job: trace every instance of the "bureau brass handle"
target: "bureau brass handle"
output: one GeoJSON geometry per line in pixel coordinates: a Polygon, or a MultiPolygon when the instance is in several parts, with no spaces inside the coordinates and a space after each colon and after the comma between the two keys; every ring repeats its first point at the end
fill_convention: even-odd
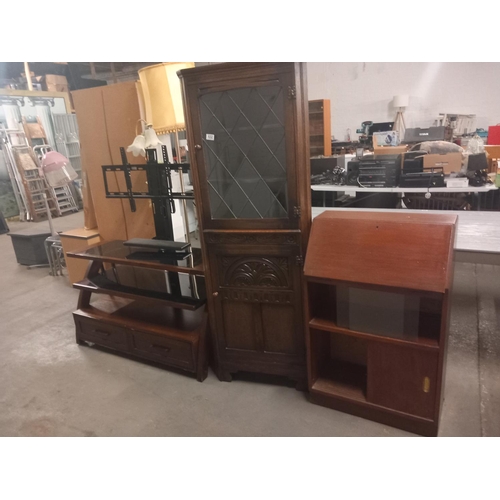
{"type": "Polygon", "coordinates": [[[201,150],[202,148],[202,146],[198,144],[197,144],[193,147],[197,150],[201,150]]]}
{"type": "Polygon", "coordinates": [[[152,344],[151,343],[150,347],[155,349],[164,351],[165,352],[169,352],[170,350],[170,348],[163,346],[152,344]]]}
{"type": "Polygon", "coordinates": [[[424,377],[423,384],[423,392],[428,393],[430,390],[430,378],[428,377],[424,377]]]}
{"type": "Polygon", "coordinates": [[[94,330],[95,333],[100,334],[104,336],[109,336],[110,334],[111,333],[99,330],[94,330]]]}

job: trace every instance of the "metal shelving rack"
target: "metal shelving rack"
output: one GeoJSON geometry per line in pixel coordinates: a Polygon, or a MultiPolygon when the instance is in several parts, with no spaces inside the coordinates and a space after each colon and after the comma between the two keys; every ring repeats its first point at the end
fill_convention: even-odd
{"type": "Polygon", "coordinates": [[[52,114],[57,151],[67,157],[70,161],[73,168],[81,178],[81,160],[79,136],[78,126],[75,114],[52,114]]]}
{"type": "Polygon", "coordinates": [[[47,218],[46,205],[44,199],[44,193],[47,198],[48,205],[54,216],[60,215],[56,194],[41,175],[38,166],[37,159],[33,150],[29,144],[24,130],[0,129],[2,144],[6,161],[7,167],[12,184],[15,196],[19,209],[21,221],[38,221],[47,218]],[[22,155],[27,155],[33,160],[32,164],[33,168],[26,169],[20,165],[22,155]]]}

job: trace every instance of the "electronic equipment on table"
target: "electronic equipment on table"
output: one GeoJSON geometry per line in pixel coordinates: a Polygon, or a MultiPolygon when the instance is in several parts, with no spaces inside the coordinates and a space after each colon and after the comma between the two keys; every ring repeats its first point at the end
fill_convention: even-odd
{"type": "Polygon", "coordinates": [[[453,132],[451,128],[443,126],[436,126],[438,127],[420,128],[410,128],[406,129],[404,139],[402,142],[405,144],[411,144],[418,143],[426,141],[451,141],[453,136],[453,132]]]}
{"type": "Polygon", "coordinates": [[[311,176],[311,184],[314,185],[326,184],[333,185],[343,185],[345,181],[345,171],[342,167],[336,166],[332,170],[328,170],[320,174],[314,175],[311,176]]]}
{"type": "Polygon", "coordinates": [[[311,175],[314,176],[323,174],[328,171],[332,171],[335,167],[339,166],[339,162],[340,158],[339,156],[329,156],[327,157],[318,157],[310,159],[311,175]]]}
{"type": "Polygon", "coordinates": [[[469,154],[468,156],[466,177],[469,179],[469,184],[472,186],[482,186],[488,183],[488,163],[487,158],[485,153],[479,153],[475,154],[469,154]]]}
{"type": "Polygon", "coordinates": [[[433,187],[445,187],[443,167],[435,167],[428,169],[424,169],[424,157],[427,153],[424,151],[412,151],[399,156],[397,162],[402,166],[399,184],[400,187],[422,187],[426,188],[433,187]]]}
{"type": "Polygon", "coordinates": [[[428,169],[418,172],[402,173],[399,185],[401,187],[421,187],[425,188],[440,187],[445,187],[445,183],[443,169],[442,167],[435,167],[428,169]]]}
{"type": "Polygon", "coordinates": [[[424,163],[423,165],[424,156],[428,153],[425,151],[411,151],[404,154],[405,155],[400,155],[398,159],[398,163],[402,166],[402,174],[407,174],[412,173],[423,172],[424,168],[424,163]]]}
{"type": "Polygon", "coordinates": [[[311,185],[328,184],[333,184],[340,185],[344,184],[345,170],[341,163],[345,161],[345,155],[341,156],[333,156],[312,158],[310,159],[311,173],[311,185]]]}
{"type": "Polygon", "coordinates": [[[388,132],[392,131],[394,126],[394,122],[388,122],[374,123],[371,121],[366,121],[362,123],[360,128],[356,130],[356,133],[360,135],[359,142],[363,144],[372,144],[372,138],[374,133],[384,132],[388,132]]]}
{"type": "Polygon", "coordinates": [[[349,162],[346,174],[346,184],[351,185],[359,185],[363,187],[394,187],[398,185],[400,170],[400,166],[397,162],[397,155],[391,156],[376,157],[372,155],[367,155],[363,157],[349,162]]]}
{"type": "Polygon", "coordinates": [[[374,160],[372,161],[361,161],[359,167],[359,174],[358,181],[361,186],[374,187],[392,187],[397,186],[399,177],[399,167],[394,161],[386,160],[374,160]]]}

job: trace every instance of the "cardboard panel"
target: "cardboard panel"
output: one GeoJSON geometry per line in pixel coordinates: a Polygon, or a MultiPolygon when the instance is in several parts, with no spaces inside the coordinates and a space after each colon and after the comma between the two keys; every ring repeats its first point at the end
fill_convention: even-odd
{"type": "Polygon", "coordinates": [[[119,239],[127,239],[121,200],[110,200],[106,199],[101,166],[107,164],[112,164],[111,154],[108,143],[106,118],[101,87],[72,92],[79,130],[81,149],[82,168],[85,172],[94,207],[97,224],[101,237],[105,242],[119,239]]]}
{"type": "MultiPolygon", "coordinates": [[[[85,208],[89,214],[85,223],[86,228],[92,224],[91,207],[92,203],[100,236],[102,241],[125,240],[135,237],[149,238],[155,235],[151,205],[149,200],[136,200],[136,212],[132,212],[128,200],[106,199],[101,165],[121,165],[120,147],[127,147],[133,140],[136,133],[136,124],[140,117],[139,106],[134,82],[125,82],[118,84],[76,91],[72,93],[80,134],[82,167],[92,202],[85,203],[85,208]]],[[[125,191],[123,175],[112,174],[115,178],[113,183],[125,191]]],[[[130,156],[128,160],[132,163],[144,163],[144,159],[130,156]]],[[[145,179],[135,181],[143,184],[145,179]]]]}
{"type": "Polygon", "coordinates": [[[99,233],[95,230],[88,230],[83,228],[79,228],[65,232],[60,234],[63,249],[70,283],[74,283],[83,280],[90,261],[81,259],[68,257],[67,254],[69,252],[86,250],[87,248],[100,242],[99,233]]]}
{"type": "Polygon", "coordinates": [[[442,167],[444,174],[456,173],[460,172],[462,164],[462,153],[448,153],[446,154],[430,154],[424,155],[424,168],[442,167]]]}
{"type": "Polygon", "coordinates": [[[408,148],[408,146],[404,145],[400,146],[374,146],[374,154],[378,156],[381,155],[394,155],[401,154],[406,152],[408,148]]]}
{"type": "Polygon", "coordinates": [[[84,227],[89,230],[94,229],[98,227],[92,198],[89,183],[87,174],[82,167],[82,196],[83,200],[84,220],[84,227]]]}
{"type": "MultiPolygon", "coordinates": [[[[126,147],[131,144],[136,135],[136,131],[141,127],[136,128],[137,122],[140,118],[140,110],[135,82],[126,82],[118,84],[102,87],[104,108],[107,125],[108,142],[110,151],[112,164],[121,165],[120,147],[126,147]]],[[[130,204],[126,199],[121,201],[126,230],[128,238],[140,237],[145,238],[155,237],[155,231],[150,199],[136,199],[136,212],[132,212],[130,204]]],[[[139,191],[146,190],[146,173],[139,173],[132,175],[133,187],[139,191]]],[[[128,162],[136,164],[145,164],[145,160],[142,156],[135,157],[128,152],[128,162]]],[[[120,190],[126,190],[125,179],[122,174],[114,174],[120,190]]]]}

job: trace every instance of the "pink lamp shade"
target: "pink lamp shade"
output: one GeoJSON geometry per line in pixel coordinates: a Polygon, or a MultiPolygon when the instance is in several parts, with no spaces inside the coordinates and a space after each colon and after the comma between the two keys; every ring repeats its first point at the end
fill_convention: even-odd
{"type": "Polygon", "coordinates": [[[77,178],[78,174],[74,170],[69,160],[59,152],[55,151],[48,151],[41,160],[41,167],[44,175],[49,185],[54,188],[57,187],[62,187],[68,184],[77,178]]]}

